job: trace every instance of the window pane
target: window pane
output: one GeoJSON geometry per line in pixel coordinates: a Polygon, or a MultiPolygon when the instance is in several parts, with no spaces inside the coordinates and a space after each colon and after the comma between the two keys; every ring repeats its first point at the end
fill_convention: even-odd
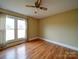
{"type": "Polygon", "coordinates": [[[23,20],[18,20],[18,29],[23,30],[25,30],[25,21],[23,20]]]}
{"type": "Polygon", "coordinates": [[[18,38],[25,38],[25,30],[18,30],[18,38]]]}
{"type": "Polygon", "coordinates": [[[25,27],[26,29],[25,25],[25,21],[23,20],[18,20],[18,38],[25,38],[25,27]]]}
{"type": "Polygon", "coordinates": [[[10,18],[7,17],[6,20],[6,29],[14,30],[14,19],[10,18]]]}
{"type": "Polygon", "coordinates": [[[12,18],[8,18],[7,16],[6,21],[6,41],[10,40],[14,40],[14,19],[12,18]]]}
{"type": "Polygon", "coordinates": [[[6,41],[10,40],[14,40],[14,30],[6,30],[6,41]]]}

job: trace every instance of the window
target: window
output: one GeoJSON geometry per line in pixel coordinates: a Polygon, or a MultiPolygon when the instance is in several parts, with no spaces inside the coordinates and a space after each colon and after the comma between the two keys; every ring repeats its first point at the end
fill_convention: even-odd
{"type": "Polygon", "coordinates": [[[7,17],[6,20],[6,41],[10,40],[14,40],[14,19],[10,18],[7,17]]]}
{"type": "Polygon", "coordinates": [[[25,39],[26,37],[26,24],[25,19],[20,18],[22,19],[15,17],[6,17],[6,41],[10,41],[20,39],[25,39]]]}
{"type": "Polygon", "coordinates": [[[18,38],[25,38],[25,28],[26,30],[25,21],[23,20],[18,20],[18,24],[17,22],[18,26],[18,38]]]}

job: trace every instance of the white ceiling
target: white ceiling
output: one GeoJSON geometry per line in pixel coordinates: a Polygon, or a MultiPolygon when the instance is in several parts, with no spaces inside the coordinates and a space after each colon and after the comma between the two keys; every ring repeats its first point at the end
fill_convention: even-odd
{"type": "Polygon", "coordinates": [[[76,0],[42,0],[42,5],[40,5],[48,8],[48,9],[49,10],[45,11],[39,9],[37,14],[34,13],[35,9],[33,8],[29,8],[24,6],[27,4],[30,5],[34,5],[34,4],[36,0],[1,0],[0,3],[0,8],[2,8],[12,11],[16,12],[29,16],[37,18],[42,18],[55,14],[69,10],[77,8],[78,1],[76,0]]]}

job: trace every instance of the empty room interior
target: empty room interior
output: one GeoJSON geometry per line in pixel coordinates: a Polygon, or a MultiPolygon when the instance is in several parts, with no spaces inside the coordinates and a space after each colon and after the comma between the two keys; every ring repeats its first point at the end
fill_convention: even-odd
{"type": "Polygon", "coordinates": [[[0,0],[0,59],[78,59],[78,0],[0,0]]]}

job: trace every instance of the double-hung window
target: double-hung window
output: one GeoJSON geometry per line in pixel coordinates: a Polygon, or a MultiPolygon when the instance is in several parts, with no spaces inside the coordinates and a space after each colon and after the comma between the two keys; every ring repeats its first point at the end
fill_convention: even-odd
{"type": "Polygon", "coordinates": [[[26,33],[25,29],[26,31],[25,20],[18,20],[17,23],[18,27],[17,25],[17,34],[18,38],[25,38],[26,36],[25,32],[26,33]]]}
{"type": "Polygon", "coordinates": [[[6,18],[6,41],[13,40],[15,39],[15,29],[14,24],[15,26],[15,20],[13,18],[7,17],[6,18]]]}

